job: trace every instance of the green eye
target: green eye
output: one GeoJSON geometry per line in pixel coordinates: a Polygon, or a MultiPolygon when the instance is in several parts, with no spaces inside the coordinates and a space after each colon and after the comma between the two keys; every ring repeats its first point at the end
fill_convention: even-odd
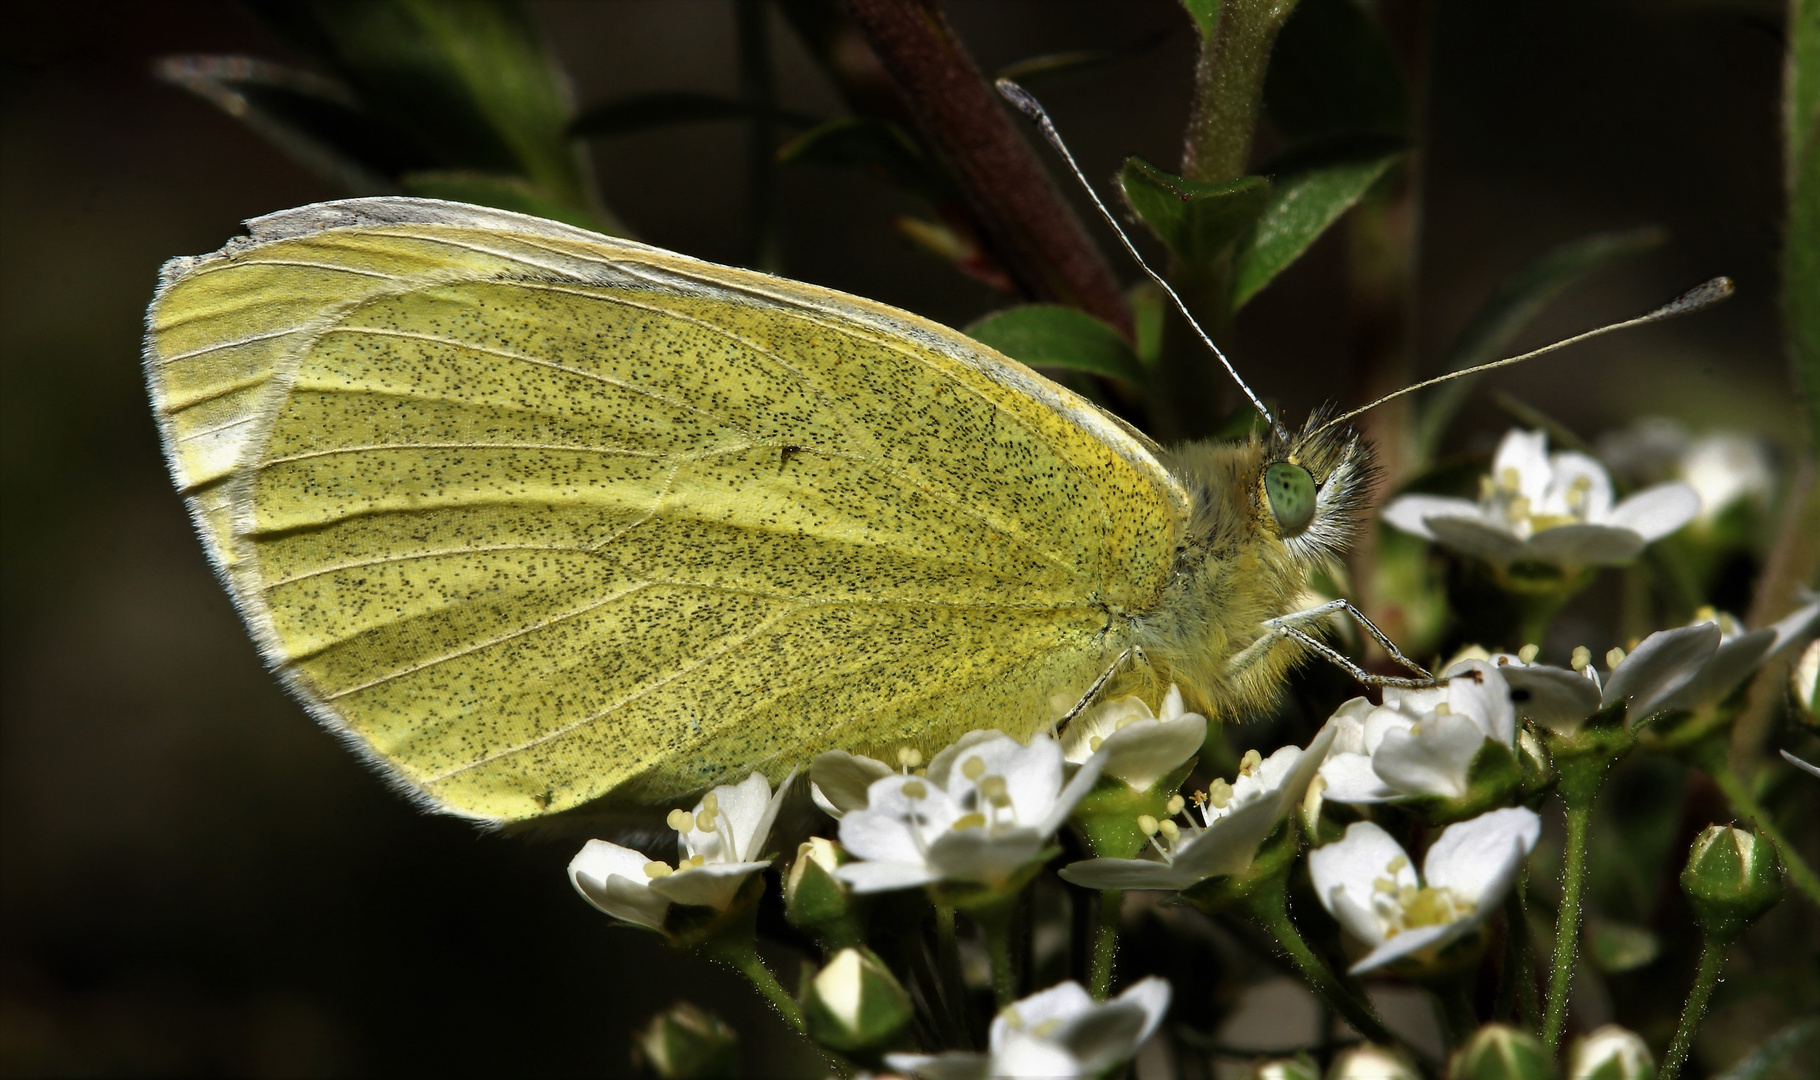
{"type": "Polygon", "coordinates": [[[1312,521],[1316,509],[1317,489],[1313,476],[1303,467],[1294,463],[1280,462],[1268,467],[1265,473],[1265,486],[1272,512],[1284,536],[1294,536],[1305,530],[1312,521]]]}

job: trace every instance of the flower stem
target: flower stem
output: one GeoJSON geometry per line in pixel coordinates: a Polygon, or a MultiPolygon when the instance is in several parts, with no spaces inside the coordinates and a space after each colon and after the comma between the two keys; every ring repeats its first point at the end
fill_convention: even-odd
{"type": "Polygon", "coordinates": [[[1505,901],[1505,936],[1504,965],[1492,1018],[1503,1021],[1514,1011],[1523,1028],[1535,1029],[1541,1016],[1534,972],[1533,943],[1530,936],[1526,902],[1528,871],[1526,865],[1520,871],[1518,880],[1513,886],[1505,901]]]}
{"type": "Polygon", "coordinates": [[[1565,1025],[1568,993],[1575,965],[1580,926],[1582,895],[1586,874],[1586,852],[1592,806],[1591,791],[1578,798],[1564,787],[1563,793],[1567,803],[1566,816],[1567,833],[1565,851],[1562,901],[1557,919],[1553,957],[1545,1017],[1542,1030],[1542,1040],[1551,1055],[1557,1052],[1565,1025]]]}
{"type": "Polygon", "coordinates": [[[1306,943],[1288,916],[1286,889],[1280,880],[1271,887],[1260,889],[1250,897],[1246,913],[1274,938],[1320,997],[1331,1005],[1367,1040],[1385,1045],[1395,1045],[1400,1041],[1384,1025],[1367,1000],[1349,991],[1326,964],[1306,943]]]}
{"type": "Polygon", "coordinates": [[[1102,890],[1099,896],[1089,983],[1089,989],[1094,1000],[1104,1001],[1109,994],[1116,951],[1120,910],[1122,903],[1122,890],[1102,890]]]}
{"type": "Polygon", "coordinates": [[[1676,1080],[1688,1056],[1721,970],[1725,946],[1709,937],[1704,940],[1693,984],[1690,989],[1676,1032],[1666,1053],[1658,1076],[1660,1080],[1676,1080]]]}
{"type": "Polygon", "coordinates": [[[803,1018],[798,1004],[760,959],[755,949],[748,946],[744,948],[728,948],[714,951],[713,956],[738,970],[782,1015],[799,1032],[805,1029],[803,1018]]]}
{"type": "Polygon", "coordinates": [[[1731,803],[1751,824],[1754,829],[1773,844],[1782,860],[1788,879],[1816,905],[1820,905],[1820,875],[1807,863],[1798,850],[1775,825],[1771,816],[1757,800],[1748,783],[1730,767],[1722,766],[1710,770],[1712,777],[1731,803]]]}
{"type": "Polygon", "coordinates": [[[1008,1007],[1016,1000],[1018,979],[1011,937],[1011,927],[1013,920],[1013,905],[1005,904],[973,912],[975,919],[981,927],[988,953],[995,1004],[1000,1009],[1008,1007]]]}

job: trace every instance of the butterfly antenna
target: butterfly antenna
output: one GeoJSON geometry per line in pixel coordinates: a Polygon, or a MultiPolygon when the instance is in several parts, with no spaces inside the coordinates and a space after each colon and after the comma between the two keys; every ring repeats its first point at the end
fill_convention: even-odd
{"type": "Polygon", "coordinates": [[[1641,316],[1595,328],[1522,354],[1461,369],[1398,389],[1364,406],[1329,420],[1308,437],[1316,435],[1396,398],[1451,380],[1523,362],[1608,333],[1659,321],[1694,312],[1723,301],[1734,293],[1735,285],[1729,277],[1720,275],[1682,294],[1671,301],[1641,316]]]}
{"type": "Polygon", "coordinates": [[[1112,228],[1133,260],[1170,298],[1206,347],[1214,354],[1254,407],[1282,440],[1289,441],[1288,433],[1239,374],[1234,366],[1190,313],[1184,302],[1167,281],[1149,266],[1117,219],[1109,211],[1063,141],[1047,112],[1030,93],[1010,79],[999,78],[995,85],[1001,95],[1034,122],[1045,139],[1063,159],[1102,217],[1112,228]]]}

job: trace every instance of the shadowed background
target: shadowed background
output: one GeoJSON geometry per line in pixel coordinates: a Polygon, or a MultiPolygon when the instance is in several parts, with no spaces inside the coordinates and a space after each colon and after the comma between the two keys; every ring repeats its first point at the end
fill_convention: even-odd
{"type": "MultiPolygon", "coordinates": [[[[162,467],[138,369],[140,322],[163,258],[215,250],[249,216],[337,196],[234,121],[147,74],[152,58],[181,51],[286,56],[259,23],[231,4],[65,2],[9,15],[0,55],[0,337],[5,498],[4,715],[0,719],[0,1071],[17,1075],[623,1074],[629,1028],[679,995],[710,1005],[743,1033],[749,1060],[812,1071],[813,1059],[731,974],[667,954],[650,936],[615,930],[573,895],[561,871],[574,846],[506,839],[413,811],[308,719],[269,679],[209,569],[162,467]]],[[[1657,3],[1438,4],[1431,74],[1419,345],[1428,366],[1504,277],[1550,247],[1592,231],[1662,224],[1669,242],[1560,300],[1523,338],[1530,343],[1638,312],[1717,272],[1736,278],[1740,296],[1712,313],[1600,341],[1489,380],[1456,427],[1462,446],[1488,444],[1507,424],[1485,392],[1502,387],[1587,435],[1648,412],[1793,438],[1799,421],[1777,344],[1774,271],[1779,200],[1776,99],[1781,52],[1774,5],[1657,3]]],[[[1193,52],[1186,21],[1172,0],[955,2],[949,14],[986,71],[1037,54],[1166,38],[1137,59],[1042,94],[1092,176],[1107,178],[1127,153],[1168,165],[1178,158],[1193,52]]],[[[888,220],[911,206],[884,186],[847,174],[785,169],[780,178],[781,272],[964,325],[1003,301],[902,240],[888,220]]],[[[579,104],[664,89],[734,89],[733,5],[702,0],[533,5],[573,77],[579,104]]],[[[643,240],[707,259],[734,260],[740,248],[743,144],[734,125],[706,124],[595,142],[592,155],[606,201],[643,240]]],[[[1237,363],[1291,418],[1348,389],[1338,230],[1241,315],[1237,363]]],[[[832,116],[840,101],[780,21],[773,30],[782,104],[832,116]]]]}

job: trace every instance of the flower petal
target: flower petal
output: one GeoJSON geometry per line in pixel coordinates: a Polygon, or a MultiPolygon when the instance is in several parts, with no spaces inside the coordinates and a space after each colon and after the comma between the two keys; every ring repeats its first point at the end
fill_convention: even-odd
{"type": "Polygon", "coordinates": [[[1069,864],[1058,872],[1062,879],[1078,886],[1091,889],[1148,890],[1176,891],[1187,887],[1197,880],[1179,872],[1171,865],[1159,860],[1104,858],[1095,858],[1069,864]]]}
{"type": "Polygon", "coordinates": [[[1494,455],[1492,466],[1492,480],[1501,487],[1506,486],[1507,471],[1515,470],[1517,492],[1530,500],[1532,504],[1541,505],[1554,470],[1547,452],[1547,436],[1544,430],[1527,431],[1512,428],[1502,439],[1494,455]]]}
{"type": "Polygon", "coordinates": [[[1077,982],[1070,980],[1018,1000],[995,1017],[989,1028],[989,1046],[995,1054],[1015,1035],[1047,1026],[1052,1028],[1092,1011],[1097,1006],[1086,990],[1077,982]]]}
{"type": "Polygon", "coordinates": [[[893,774],[894,770],[883,762],[871,758],[836,750],[825,752],[814,759],[810,767],[811,793],[816,803],[832,816],[838,818],[849,811],[866,807],[867,790],[873,782],[893,774]]]}
{"type": "Polygon", "coordinates": [[[1484,661],[1475,660],[1455,665],[1448,673],[1447,700],[1453,714],[1473,718],[1486,737],[1509,747],[1515,743],[1515,710],[1510,698],[1509,688],[1497,667],[1484,661]]]}
{"type": "Polygon", "coordinates": [[[1047,1040],[1019,1035],[1009,1039],[1003,1049],[993,1054],[991,1062],[991,1077],[1009,1080],[1067,1080],[1088,1075],[1082,1065],[1064,1048],[1047,1040]]]}
{"type": "MultiPolygon", "coordinates": [[[[1372,769],[1387,784],[1401,793],[1459,798],[1467,794],[1469,769],[1474,756],[1488,740],[1479,725],[1465,715],[1433,714],[1423,720],[1418,728],[1412,731],[1393,730],[1387,733],[1371,760],[1372,769]]],[[[1324,797],[1333,798],[1330,790],[1324,797]]]]}
{"type": "Polygon", "coordinates": [[[1363,753],[1334,754],[1321,766],[1320,773],[1327,785],[1323,793],[1324,799],[1347,804],[1366,804],[1382,802],[1400,797],[1398,791],[1386,783],[1373,769],[1371,756],[1363,753]]]}
{"type": "Polygon", "coordinates": [[[1659,702],[1658,708],[1694,708],[1719,701],[1740,684],[1762,662],[1774,645],[1777,637],[1774,628],[1763,628],[1722,641],[1712,656],[1685,685],[1659,702]]]}
{"type": "Polygon", "coordinates": [[[1721,640],[1721,631],[1716,623],[1709,622],[1652,633],[1616,667],[1606,682],[1602,696],[1602,708],[1628,700],[1628,717],[1639,720],[1650,714],[1664,701],[1694,678],[1716,650],[1721,640]]]}
{"type": "Polygon", "coordinates": [[[1056,796],[1047,813],[1033,827],[1046,839],[1060,828],[1078,804],[1098,781],[1105,766],[1105,759],[1097,755],[1080,767],[1056,796]]]}
{"type": "Polygon", "coordinates": [[[1469,500],[1420,494],[1400,495],[1381,508],[1380,517],[1384,522],[1402,531],[1431,540],[1437,539],[1427,523],[1433,518],[1481,520],[1481,514],[1477,505],[1469,500]]]}
{"type": "Polygon", "coordinates": [[[771,862],[767,861],[728,863],[708,863],[698,867],[689,867],[650,882],[650,891],[675,903],[725,909],[749,876],[768,867],[771,862]]]}
{"type": "Polygon", "coordinates": [[[1106,757],[1102,773],[1120,780],[1136,791],[1146,791],[1159,780],[1200,751],[1208,727],[1205,718],[1189,712],[1169,721],[1151,720],[1134,721],[1106,736],[1098,752],[1106,757]]]}
{"type": "Polygon", "coordinates": [[[923,779],[893,774],[875,782],[869,789],[867,809],[850,812],[840,819],[838,833],[842,845],[860,859],[923,863],[926,842],[918,838],[932,837],[947,829],[962,813],[943,789],[923,779]],[[904,786],[915,783],[920,785],[923,794],[914,800],[904,794],[904,786]]]}
{"type": "Polygon", "coordinates": [[[1636,557],[1644,548],[1646,541],[1639,533],[1626,527],[1595,523],[1576,523],[1556,526],[1539,531],[1530,537],[1525,557],[1539,561],[1569,566],[1608,565],[1627,563],[1636,557]]]}
{"type": "Polygon", "coordinates": [[[1450,549],[1497,564],[1507,563],[1523,556],[1527,550],[1522,540],[1504,527],[1474,518],[1454,517],[1429,517],[1428,522],[1430,531],[1437,541],[1450,549]]]}
{"type": "Polygon", "coordinates": [[[1403,931],[1379,944],[1349,968],[1351,974],[1362,974],[1423,950],[1439,947],[1466,933],[1478,924],[1476,920],[1466,919],[1446,924],[1418,927],[1403,931]]]}
{"type": "Polygon", "coordinates": [[[1699,515],[1701,508],[1700,496],[1689,484],[1675,481],[1646,488],[1633,494],[1614,507],[1606,519],[1606,523],[1634,531],[1649,542],[1675,532],[1699,515]]]}
{"type": "Polygon", "coordinates": [[[974,827],[948,830],[935,837],[929,845],[927,864],[941,880],[997,884],[1038,856],[1048,838],[1048,833],[1026,828],[993,829],[974,827]]]}
{"type": "Polygon", "coordinates": [[[977,729],[964,734],[953,743],[937,752],[929,762],[925,772],[926,777],[944,788],[949,786],[951,769],[961,758],[962,753],[983,742],[999,738],[1011,738],[1005,733],[995,729],[977,729]]]}
{"type": "Polygon", "coordinates": [[[1457,896],[1477,904],[1477,919],[1490,916],[1540,836],[1540,816],[1525,807],[1497,809],[1472,819],[1449,826],[1432,845],[1424,860],[1424,876],[1428,886],[1449,889],[1457,896]]]}
{"type": "Polygon", "coordinates": [[[1398,886],[1419,884],[1415,869],[1400,845],[1384,830],[1371,821],[1352,823],[1341,840],[1312,849],[1308,857],[1309,872],[1318,898],[1349,932],[1365,943],[1376,944],[1384,934],[1371,910],[1371,898],[1376,880],[1388,877],[1398,886]]]}
{"type": "Polygon", "coordinates": [[[592,906],[616,918],[653,929],[661,929],[670,904],[668,900],[651,892],[643,867],[651,861],[644,853],[600,840],[590,840],[572,860],[568,868],[572,885],[592,906]]]}
{"type": "Polygon", "coordinates": [[[1518,716],[1563,734],[1571,734],[1600,707],[1600,689],[1592,680],[1577,672],[1552,666],[1509,664],[1498,669],[1509,689],[1518,716]]]}
{"type": "Polygon", "coordinates": [[[986,1080],[992,1073],[992,1060],[989,1055],[964,1051],[949,1051],[934,1055],[892,1053],[885,1055],[886,1064],[896,1072],[921,1080],[986,1080]]]}
{"type": "Polygon", "coordinates": [[[873,893],[921,886],[939,880],[939,875],[919,859],[915,862],[897,861],[859,861],[843,864],[835,870],[835,876],[848,883],[856,893],[873,893]]]}

